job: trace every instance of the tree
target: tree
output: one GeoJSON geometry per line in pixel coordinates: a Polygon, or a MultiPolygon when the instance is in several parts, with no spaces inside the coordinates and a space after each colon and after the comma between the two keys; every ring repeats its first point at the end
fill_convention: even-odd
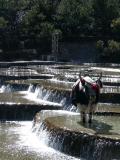
{"type": "Polygon", "coordinates": [[[119,4],[119,0],[93,0],[93,1],[94,16],[95,22],[94,27],[97,33],[97,34],[101,34],[102,32],[102,35],[109,35],[111,32],[111,26],[110,28],[112,20],[118,17],[119,15],[120,6],[119,4]]]}
{"type": "Polygon", "coordinates": [[[24,17],[22,25],[24,28],[24,32],[25,30],[28,34],[33,36],[33,34],[36,38],[36,36],[40,38],[41,36],[41,38],[46,37],[50,37],[52,33],[52,32],[54,29],[54,25],[52,17],[52,12],[54,12],[52,8],[52,4],[48,1],[42,0],[44,1],[40,0],[36,4],[32,6],[30,10],[28,10],[24,17]]]}
{"type": "Polygon", "coordinates": [[[111,24],[111,26],[112,30],[115,35],[120,36],[120,18],[116,18],[118,19],[114,19],[111,24]]]}
{"type": "Polygon", "coordinates": [[[60,28],[65,32],[72,35],[73,34],[80,35],[78,34],[84,33],[90,30],[92,22],[92,18],[91,16],[92,12],[92,8],[91,1],[75,0],[61,0],[58,10],[58,21],[60,21],[60,28]]]}

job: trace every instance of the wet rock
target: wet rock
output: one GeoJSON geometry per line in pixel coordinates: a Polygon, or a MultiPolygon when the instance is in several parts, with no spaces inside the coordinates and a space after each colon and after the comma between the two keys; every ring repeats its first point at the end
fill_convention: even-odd
{"type": "Polygon", "coordinates": [[[46,118],[43,122],[43,124],[45,128],[49,134],[49,145],[54,148],[62,152],[75,156],[84,158],[88,160],[97,160],[95,159],[102,160],[119,159],[120,155],[120,133],[115,133],[110,131],[112,126],[106,123],[105,123],[94,121],[91,127],[83,124],[79,121],[79,117],[75,116],[71,117],[65,116],[59,116],[57,117],[52,117],[46,118]],[[97,128],[98,124],[103,126],[105,128],[97,129],[97,128]],[[104,129],[107,128],[107,130],[104,129]]]}

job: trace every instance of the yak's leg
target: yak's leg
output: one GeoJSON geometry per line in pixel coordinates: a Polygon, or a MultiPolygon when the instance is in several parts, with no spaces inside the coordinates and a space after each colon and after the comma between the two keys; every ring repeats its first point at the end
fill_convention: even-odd
{"type": "Polygon", "coordinates": [[[94,107],[94,105],[93,104],[89,104],[89,108],[88,117],[88,123],[92,123],[92,118],[94,107]]]}
{"type": "Polygon", "coordinates": [[[91,104],[89,107],[91,108],[89,108],[89,112],[88,117],[89,115],[88,123],[92,123],[92,118],[94,111],[95,113],[96,105],[95,104],[91,104]]]}
{"type": "Polygon", "coordinates": [[[92,123],[92,112],[89,113],[89,118],[88,123],[92,123]]]}
{"type": "Polygon", "coordinates": [[[86,121],[86,106],[82,105],[81,108],[81,119],[84,124],[86,121]]]}
{"type": "Polygon", "coordinates": [[[83,123],[87,122],[86,121],[85,106],[84,105],[78,104],[77,104],[80,114],[80,118],[83,123]]]}
{"type": "Polygon", "coordinates": [[[86,121],[86,117],[85,112],[81,112],[81,119],[84,124],[86,121]]]}

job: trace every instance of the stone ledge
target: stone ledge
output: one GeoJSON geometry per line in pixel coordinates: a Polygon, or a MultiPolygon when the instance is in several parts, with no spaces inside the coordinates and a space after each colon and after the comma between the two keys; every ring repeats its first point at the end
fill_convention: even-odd
{"type": "Polygon", "coordinates": [[[71,155],[74,156],[80,157],[91,160],[96,159],[98,159],[98,155],[100,160],[104,160],[117,159],[120,157],[120,133],[114,133],[114,129],[112,132],[111,130],[111,125],[95,120],[93,120],[93,124],[91,126],[82,124],[79,119],[81,117],[77,116],[72,116],[68,115],[70,116],[65,116],[51,117],[47,118],[43,121],[43,125],[45,129],[49,132],[49,140],[48,145],[58,150],[71,155]],[[97,129],[97,124],[102,125],[104,126],[101,130],[97,129]],[[106,131],[104,133],[104,130],[108,130],[106,131]]]}
{"type": "Polygon", "coordinates": [[[33,120],[34,117],[36,113],[42,110],[59,110],[60,108],[60,106],[45,105],[35,104],[19,104],[11,103],[8,103],[4,104],[0,104],[0,120],[3,121],[14,121],[12,120],[16,121],[14,120],[20,121],[33,120]]]}

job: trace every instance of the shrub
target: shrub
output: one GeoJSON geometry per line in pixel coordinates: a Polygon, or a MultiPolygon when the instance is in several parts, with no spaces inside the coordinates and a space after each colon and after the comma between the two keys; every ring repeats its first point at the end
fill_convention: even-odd
{"type": "Polygon", "coordinates": [[[3,18],[5,17],[0,17],[0,28],[5,28],[6,27],[8,22],[3,18]]]}
{"type": "Polygon", "coordinates": [[[100,54],[99,56],[103,56],[104,58],[104,56],[109,58],[112,59],[113,58],[114,59],[115,58],[116,59],[120,57],[120,42],[119,42],[112,40],[108,40],[107,45],[105,45],[104,41],[100,40],[98,42],[97,40],[96,46],[97,50],[101,53],[100,54]]]}
{"type": "Polygon", "coordinates": [[[104,48],[104,42],[102,40],[98,40],[100,41],[97,41],[96,46],[97,50],[100,52],[102,52],[104,48]]]}
{"type": "Polygon", "coordinates": [[[120,35],[120,18],[116,18],[118,19],[114,19],[111,24],[112,31],[118,35],[120,35]]]}
{"type": "Polygon", "coordinates": [[[114,57],[120,56],[120,42],[117,42],[113,40],[109,40],[108,43],[107,47],[104,48],[104,55],[114,57]]]}
{"type": "Polygon", "coordinates": [[[113,40],[109,40],[108,43],[108,47],[111,53],[113,53],[118,54],[116,53],[120,52],[120,43],[113,40]]]}

